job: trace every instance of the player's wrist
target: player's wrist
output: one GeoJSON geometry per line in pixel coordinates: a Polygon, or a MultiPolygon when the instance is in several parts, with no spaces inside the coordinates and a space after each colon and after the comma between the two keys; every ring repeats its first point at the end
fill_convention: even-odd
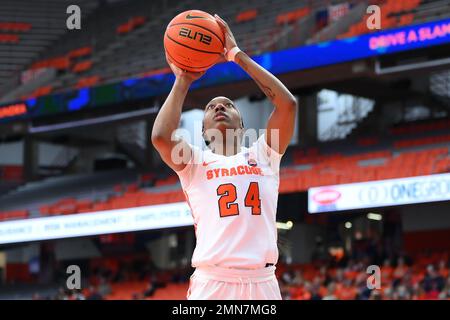
{"type": "Polygon", "coordinates": [[[194,81],[187,76],[177,76],[176,79],[175,84],[179,87],[183,89],[189,89],[189,88],[192,83],[194,81]]]}
{"type": "Polygon", "coordinates": [[[236,62],[236,57],[239,52],[242,52],[242,50],[236,45],[228,51],[227,52],[225,56],[226,60],[232,62],[236,62]]]}

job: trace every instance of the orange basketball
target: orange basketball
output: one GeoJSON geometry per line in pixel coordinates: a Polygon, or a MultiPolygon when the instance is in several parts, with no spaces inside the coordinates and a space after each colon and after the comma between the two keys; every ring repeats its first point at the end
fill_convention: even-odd
{"type": "Polygon", "coordinates": [[[182,13],[173,18],[167,27],[164,37],[164,46],[170,61],[180,68],[188,71],[197,72],[205,71],[217,62],[224,49],[224,36],[223,32],[213,16],[205,12],[198,10],[190,10],[182,13]]]}

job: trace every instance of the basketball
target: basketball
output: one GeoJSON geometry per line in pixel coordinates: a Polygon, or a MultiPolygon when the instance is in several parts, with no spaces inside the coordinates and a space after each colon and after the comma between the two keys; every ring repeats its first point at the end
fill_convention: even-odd
{"type": "Polygon", "coordinates": [[[198,10],[190,10],[181,13],[172,19],[168,25],[164,37],[164,46],[169,60],[178,67],[185,70],[193,72],[201,72],[206,70],[215,64],[219,59],[224,50],[224,45],[225,41],[223,32],[213,16],[208,13],[198,10]]]}

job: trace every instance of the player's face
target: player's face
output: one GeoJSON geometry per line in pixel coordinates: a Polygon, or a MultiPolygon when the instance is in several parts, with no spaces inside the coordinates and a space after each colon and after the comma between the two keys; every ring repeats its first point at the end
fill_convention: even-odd
{"type": "Polygon", "coordinates": [[[233,101],[225,97],[220,96],[213,99],[207,104],[205,108],[204,121],[204,130],[213,129],[217,129],[221,130],[226,129],[237,129],[242,128],[241,119],[239,112],[234,105],[233,101]]]}

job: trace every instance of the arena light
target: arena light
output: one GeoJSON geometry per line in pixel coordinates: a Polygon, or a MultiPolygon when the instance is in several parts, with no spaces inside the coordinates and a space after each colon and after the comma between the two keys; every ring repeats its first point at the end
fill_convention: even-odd
{"type": "Polygon", "coordinates": [[[368,219],[371,220],[380,221],[382,220],[382,216],[381,214],[373,213],[368,213],[367,216],[368,219]]]}
{"type": "Polygon", "coordinates": [[[286,230],[291,230],[293,226],[293,222],[291,221],[286,221],[288,222],[283,223],[285,222],[276,222],[277,229],[286,230]]]}

